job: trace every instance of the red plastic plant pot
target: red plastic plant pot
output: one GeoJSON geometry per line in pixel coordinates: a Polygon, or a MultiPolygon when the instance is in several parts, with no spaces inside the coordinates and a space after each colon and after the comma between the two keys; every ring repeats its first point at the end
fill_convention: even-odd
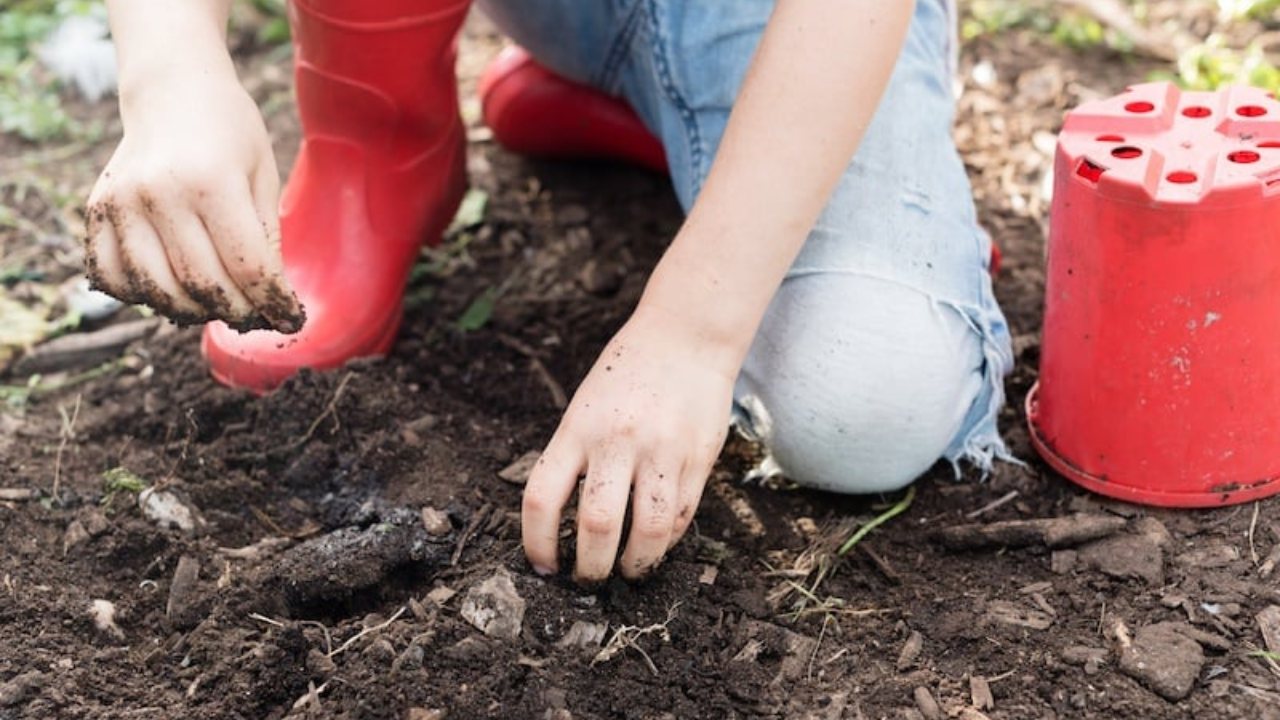
{"type": "Polygon", "coordinates": [[[1233,88],[1214,93],[1183,92],[1168,83],[1138,85],[1112,99],[1088,103],[1069,114],[1059,141],[1049,243],[1040,381],[1026,399],[1032,443],[1049,464],[1071,480],[1101,494],[1128,501],[1162,506],[1203,507],[1246,502],[1280,492],[1280,103],[1259,89],[1233,88]]]}

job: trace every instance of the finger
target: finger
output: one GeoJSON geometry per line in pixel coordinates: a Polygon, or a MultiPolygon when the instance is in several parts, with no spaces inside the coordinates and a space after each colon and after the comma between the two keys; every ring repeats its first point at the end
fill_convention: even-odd
{"type": "Polygon", "coordinates": [[[189,296],[202,306],[208,315],[228,321],[234,325],[236,321],[251,321],[255,312],[253,306],[231,279],[199,217],[179,204],[144,192],[140,196],[140,204],[155,229],[163,240],[169,261],[178,281],[189,296]]]}
{"type": "Polygon", "coordinates": [[[632,495],[632,511],[630,531],[627,544],[620,561],[620,569],[623,576],[629,579],[638,579],[648,574],[660,561],[667,552],[675,525],[675,519],[680,483],[679,462],[651,464],[645,462],[637,472],[632,495]]]}
{"type": "Polygon", "coordinates": [[[249,186],[245,184],[226,192],[205,195],[199,215],[228,273],[239,289],[275,330],[293,334],[302,328],[302,308],[284,276],[278,241],[269,237],[269,228],[260,220],[249,186]]]}
{"type": "Polygon", "coordinates": [[[668,541],[668,552],[680,541],[694,520],[704,490],[715,461],[714,457],[710,460],[703,460],[686,464],[680,480],[675,511],[673,517],[673,529],[668,541]]]}
{"type": "Polygon", "coordinates": [[[530,563],[539,574],[548,575],[557,572],[559,529],[563,508],[572,494],[585,463],[581,452],[554,437],[536,463],[525,488],[522,504],[522,543],[530,563]]]}
{"type": "Polygon", "coordinates": [[[597,453],[589,459],[587,477],[579,498],[577,520],[577,544],[575,578],[579,583],[589,584],[606,580],[615,564],[633,478],[634,460],[628,451],[612,448],[597,453]]]}
{"type": "Polygon", "coordinates": [[[91,288],[110,294],[127,303],[136,302],[133,298],[127,297],[125,280],[119,254],[119,240],[110,221],[109,222],[104,201],[98,201],[90,205],[87,212],[87,236],[85,252],[86,275],[89,279],[91,288]]]}
{"type": "Polygon", "coordinates": [[[142,302],[151,306],[161,314],[180,324],[192,324],[205,321],[208,314],[180,287],[159,236],[146,218],[134,208],[124,208],[116,205],[108,209],[108,216],[118,240],[120,266],[124,279],[124,292],[136,302],[142,302]]]}

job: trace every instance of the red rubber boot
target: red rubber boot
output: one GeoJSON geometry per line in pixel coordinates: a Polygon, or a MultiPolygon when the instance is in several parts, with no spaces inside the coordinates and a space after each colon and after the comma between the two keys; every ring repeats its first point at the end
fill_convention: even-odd
{"type": "Polygon", "coordinates": [[[559,76],[540,65],[522,48],[510,45],[486,69],[478,85],[484,119],[501,145],[518,154],[559,158],[596,158],[620,160],[661,172],[668,170],[664,148],[625,101],[559,76]]]}
{"type": "Polygon", "coordinates": [[[290,5],[294,41],[297,100],[304,133],[301,150],[281,201],[282,252],[287,276],[305,308],[308,322],[295,336],[260,330],[240,335],[220,322],[207,325],[201,347],[215,378],[228,385],[266,393],[301,368],[329,369],[355,357],[384,354],[392,343],[401,321],[403,285],[423,243],[438,244],[465,191],[465,134],[459,115],[454,65],[458,32],[471,0],[294,0],[290,5]]]}

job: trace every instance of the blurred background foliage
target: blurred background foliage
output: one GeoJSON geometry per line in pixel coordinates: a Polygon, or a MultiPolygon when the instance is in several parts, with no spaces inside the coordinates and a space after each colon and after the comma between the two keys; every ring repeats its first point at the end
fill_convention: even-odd
{"type": "MultiPolygon", "coordinates": [[[[1158,57],[1169,65],[1152,79],[1172,79],[1188,89],[1207,90],[1228,84],[1245,83],[1280,92],[1280,0],[961,0],[965,13],[960,32],[966,41],[1017,31],[1036,33],[1079,52],[1108,51],[1124,57],[1135,53],[1158,57]],[[1187,10],[1211,8],[1211,22],[1189,30],[1176,16],[1187,10]],[[1152,10],[1174,8],[1160,16],[1152,10]]],[[[11,133],[31,142],[61,140],[93,132],[77,124],[64,108],[70,96],[57,77],[40,63],[39,48],[62,23],[75,16],[105,18],[101,0],[5,0],[0,13],[0,133],[11,133]]],[[[285,0],[234,0],[232,24],[240,50],[247,44],[285,49],[289,37],[285,0]]]]}

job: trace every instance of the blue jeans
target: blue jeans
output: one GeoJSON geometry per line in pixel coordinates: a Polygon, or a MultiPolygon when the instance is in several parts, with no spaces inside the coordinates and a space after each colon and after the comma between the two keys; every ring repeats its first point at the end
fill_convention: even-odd
{"type": "MultiPolygon", "coordinates": [[[[888,90],[860,147],[768,310],[735,387],[735,425],[741,432],[762,442],[769,452],[768,466],[807,486],[854,494],[903,488],[939,460],[969,460],[985,471],[1007,452],[995,426],[1012,357],[1008,327],[993,295],[989,273],[990,240],[977,224],[969,182],[951,136],[954,102],[950,89],[953,16],[945,0],[920,0],[888,90]]],[[[687,210],[696,199],[709,170],[744,75],[773,7],[773,0],[480,0],[481,5],[502,30],[555,72],[626,99],[664,144],[679,201],[687,210]]]]}

